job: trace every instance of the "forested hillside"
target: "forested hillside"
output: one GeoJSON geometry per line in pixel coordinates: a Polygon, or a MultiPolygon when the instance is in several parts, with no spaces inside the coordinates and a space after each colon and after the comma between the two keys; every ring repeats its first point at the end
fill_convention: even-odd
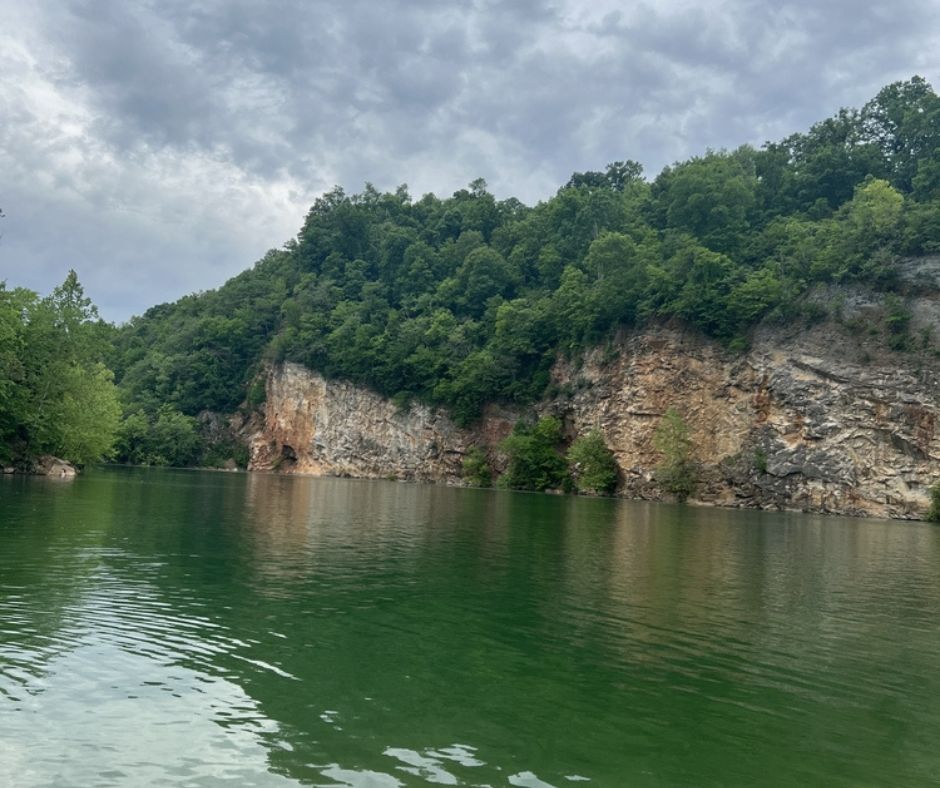
{"type": "MultiPolygon", "coordinates": [[[[635,161],[618,161],[597,172],[575,173],[553,197],[533,207],[492,196],[481,179],[445,200],[430,194],[414,199],[405,187],[383,194],[368,185],[356,195],[337,188],[315,201],[297,237],[218,289],[152,308],[117,331],[110,360],[124,400],[125,420],[117,455],[128,461],[185,464],[200,460],[195,418],[202,411],[231,412],[244,402],[255,405],[265,396],[259,374],[266,361],[290,360],[375,389],[405,404],[413,398],[446,407],[460,424],[474,421],[487,401],[526,403],[544,395],[555,355],[605,341],[619,327],[673,319],[736,347],[746,347],[749,330],[760,320],[814,317],[804,295],[818,283],[860,282],[889,292],[897,287],[896,266],[900,258],[940,251],[940,98],[922,78],[888,86],[860,110],[846,110],[782,141],[705,154],[671,166],[648,182],[635,161]]],[[[899,309],[895,349],[904,352],[903,309],[899,309]]]]}
{"type": "Polygon", "coordinates": [[[263,360],[289,359],[402,399],[417,398],[448,407],[460,422],[472,422],[486,401],[527,402],[543,394],[555,353],[601,341],[617,327],[673,317],[730,343],[745,343],[748,329],[763,318],[800,315],[803,295],[814,283],[858,280],[891,290],[896,259],[940,249],[940,99],[922,78],[887,86],[861,110],[846,110],[780,142],[706,154],[669,167],[648,183],[634,161],[614,162],[602,172],[575,173],[554,197],[531,208],[513,199],[497,201],[479,180],[447,199],[411,197],[405,187],[383,194],[370,187],[352,196],[337,188],[316,200],[297,238],[218,290],[153,308],[121,330],[113,363],[130,408],[153,421],[166,404],[190,417],[203,410],[227,411],[261,394],[251,386],[263,360]]]}

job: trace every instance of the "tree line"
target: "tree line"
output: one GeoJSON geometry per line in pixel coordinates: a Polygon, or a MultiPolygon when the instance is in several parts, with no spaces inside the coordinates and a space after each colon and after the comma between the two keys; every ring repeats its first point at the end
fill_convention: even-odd
{"type": "Polygon", "coordinates": [[[197,463],[200,451],[195,419],[202,411],[229,412],[264,399],[259,376],[267,363],[289,360],[370,387],[406,406],[413,399],[445,407],[460,424],[472,424],[488,401],[525,405],[545,395],[554,358],[605,341],[621,328],[672,319],[734,347],[745,348],[750,330],[760,321],[797,319],[807,310],[806,292],[817,284],[859,282],[888,292],[898,288],[898,260],[940,250],[940,99],[927,82],[917,77],[887,86],[860,110],[848,109],[775,143],[706,153],[668,167],[648,181],[635,161],[617,161],[600,171],[574,173],[554,196],[530,207],[515,199],[496,200],[480,179],[445,199],[430,194],[414,199],[405,186],[383,193],[368,185],[356,195],[335,187],[314,202],[297,237],[218,289],[157,306],[112,332],[107,360],[117,379],[124,415],[117,456],[130,461],[197,463]]]}

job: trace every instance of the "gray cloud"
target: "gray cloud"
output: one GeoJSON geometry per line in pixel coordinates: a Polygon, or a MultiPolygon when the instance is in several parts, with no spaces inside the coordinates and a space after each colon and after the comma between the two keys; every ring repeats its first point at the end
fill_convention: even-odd
{"type": "Polygon", "coordinates": [[[497,195],[533,202],[549,195],[575,170],[600,168],[613,159],[636,158],[652,176],[664,165],[704,150],[780,138],[849,105],[859,106],[886,83],[919,73],[936,83],[940,64],[940,7],[931,0],[901,0],[889,6],[845,0],[831,2],[732,0],[705,5],[687,2],[583,2],[394,0],[385,3],[318,0],[74,0],[55,7],[18,0],[0,0],[6,23],[0,35],[0,155],[2,223],[0,279],[48,292],[74,266],[106,317],[121,320],[158,302],[217,285],[295,233],[310,202],[335,182],[355,191],[367,180],[387,189],[407,181],[414,192],[447,194],[482,175],[497,195]]]}

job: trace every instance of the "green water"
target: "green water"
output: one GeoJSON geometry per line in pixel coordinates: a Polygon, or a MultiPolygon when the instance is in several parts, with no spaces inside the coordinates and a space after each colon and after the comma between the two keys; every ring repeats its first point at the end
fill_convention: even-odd
{"type": "Polygon", "coordinates": [[[411,786],[418,785],[515,786],[909,786],[934,784],[940,774],[940,529],[927,525],[714,510],[362,481],[119,469],[93,471],[74,482],[0,478],[0,786],[411,786]]]}

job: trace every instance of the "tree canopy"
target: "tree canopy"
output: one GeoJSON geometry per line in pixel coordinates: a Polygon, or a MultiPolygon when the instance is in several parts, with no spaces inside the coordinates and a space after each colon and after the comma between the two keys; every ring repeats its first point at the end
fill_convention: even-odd
{"type": "Polygon", "coordinates": [[[121,409],[112,373],[102,362],[108,351],[111,328],[99,320],[96,309],[85,295],[75,271],[70,271],[65,281],[45,299],[26,289],[9,290],[0,282],[0,450],[4,462],[26,461],[31,457],[48,453],[78,463],[92,462],[109,454],[120,423],[121,409]]]}
{"type": "Polygon", "coordinates": [[[192,416],[204,409],[231,411],[242,399],[264,361],[291,360],[404,399],[419,399],[447,407],[461,422],[473,421],[486,401],[529,402],[543,394],[554,355],[600,341],[620,327],[673,318],[725,342],[740,341],[757,321],[800,311],[802,295],[816,282],[864,281],[889,288],[898,256],[940,249],[940,99],[922,78],[887,86],[861,110],[844,109],[805,132],[761,147],[709,152],[666,168],[649,183],[633,160],[615,161],[602,172],[576,172],[554,196],[530,208],[513,199],[497,200],[480,179],[446,199],[411,196],[405,186],[384,194],[368,185],[359,195],[336,188],[315,201],[297,238],[218,290],[155,307],[120,331],[113,363],[122,388],[151,415],[164,403],[192,416]]]}
{"type": "Polygon", "coordinates": [[[639,165],[625,158],[600,171],[574,173],[552,197],[530,207],[514,199],[498,200],[479,178],[448,198],[412,196],[404,186],[384,193],[367,184],[357,195],[337,187],[316,199],[296,237],[217,289],[153,307],[113,333],[113,349],[91,341],[101,332],[82,295],[67,283],[47,300],[19,290],[0,291],[0,426],[7,438],[53,445],[51,404],[41,380],[80,382],[24,354],[26,345],[83,371],[85,385],[106,389],[107,373],[93,366],[105,357],[116,377],[129,427],[122,432],[121,457],[176,462],[196,454],[168,452],[166,435],[187,436],[201,411],[232,412],[248,399],[267,363],[290,360],[405,401],[418,400],[446,407],[461,424],[473,422],[486,402],[529,403],[544,395],[554,358],[605,340],[621,328],[674,320],[728,344],[743,344],[758,321],[799,317],[808,290],[817,284],[859,282],[889,290],[896,286],[899,259],[940,250],[940,99],[925,80],[917,77],[887,86],[860,110],[844,109],[807,130],[761,146],[703,153],[645,180],[639,165]],[[73,324],[84,339],[71,342],[73,324]]]}

